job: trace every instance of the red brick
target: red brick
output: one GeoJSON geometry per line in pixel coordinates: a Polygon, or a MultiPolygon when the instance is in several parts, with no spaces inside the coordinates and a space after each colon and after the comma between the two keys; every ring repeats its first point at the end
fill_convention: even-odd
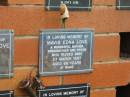
{"type": "Polygon", "coordinates": [[[61,84],[61,80],[60,76],[48,76],[40,78],[42,79],[44,85],[47,86],[53,86],[60,85],[61,84]]]}
{"type": "Polygon", "coordinates": [[[119,52],[120,44],[120,38],[118,34],[96,34],[95,38],[94,47],[94,62],[99,61],[105,61],[118,60],[119,58],[119,54],[120,50],[119,52]]]}
{"type": "MultiPolygon", "coordinates": [[[[6,28],[4,29],[10,28],[15,30],[16,31],[15,34],[18,35],[31,35],[38,35],[40,29],[56,28],[60,28],[61,25],[59,13],[58,11],[47,11],[42,7],[29,7],[27,6],[23,7],[17,6],[19,7],[0,7],[0,29],[6,28]]],[[[70,12],[70,17],[67,22],[67,27],[70,28],[94,28],[95,30],[95,32],[130,32],[130,21],[128,18],[130,17],[130,13],[127,11],[123,11],[115,10],[115,8],[111,7],[98,7],[98,6],[91,9],[93,10],[89,12],[87,11],[81,11],[83,12],[76,11],[70,12]],[[80,17],[79,15],[80,13],[80,17]]]]}
{"type": "Polygon", "coordinates": [[[94,67],[94,71],[91,73],[86,74],[72,75],[66,75],[64,78],[64,84],[71,84],[86,83],[91,83],[93,89],[94,88],[98,88],[113,87],[117,86],[126,85],[130,80],[130,74],[129,76],[130,70],[130,64],[126,62],[127,63],[113,63],[95,64],[94,67]]]}
{"type": "Polygon", "coordinates": [[[22,93],[21,92],[19,88],[19,82],[27,77],[30,72],[32,69],[33,68],[18,68],[16,69],[15,69],[14,73],[14,77],[10,79],[1,79],[0,82],[0,90],[5,90],[10,89],[11,90],[15,90],[16,95],[20,93],[20,94],[24,94],[22,93]]]}
{"type": "Polygon", "coordinates": [[[27,34],[38,33],[38,30],[43,27],[41,26],[44,25],[43,18],[41,17],[45,17],[44,16],[41,9],[39,8],[35,8],[19,7],[0,7],[0,11],[2,14],[0,20],[1,20],[0,27],[1,28],[3,28],[8,29],[6,28],[14,29],[15,31],[15,35],[20,34],[20,35],[27,34]]]}
{"type": "Polygon", "coordinates": [[[43,0],[8,0],[8,3],[11,4],[43,4],[43,0]]]}
{"type": "Polygon", "coordinates": [[[116,0],[93,0],[93,4],[96,5],[116,5],[116,0]]]}
{"type": "MultiPolygon", "coordinates": [[[[8,3],[11,4],[45,4],[45,0],[8,0],[8,3]]],[[[93,0],[93,4],[96,5],[115,5],[116,4],[116,0],[106,0],[108,1],[104,0],[93,0]]]]}
{"type": "MultiPolygon", "coordinates": [[[[119,35],[117,34],[113,35],[109,34],[96,34],[95,38],[94,47],[94,62],[101,61],[109,61],[118,60],[119,58],[119,35]]],[[[22,37],[24,38],[17,38],[15,39],[14,56],[14,64],[17,65],[38,65],[38,59],[39,53],[38,55],[39,51],[38,53],[39,43],[38,39],[39,35],[38,37],[31,38],[25,37],[27,38],[22,37]]]]}
{"type": "Polygon", "coordinates": [[[21,39],[15,39],[15,45],[14,50],[15,48],[14,53],[14,64],[21,65],[37,65],[38,63],[38,39],[36,38],[25,38],[21,39]]]}
{"type": "Polygon", "coordinates": [[[114,89],[105,89],[103,90],[95,90],[91,92],[91,97],[116,97],[116,90],[114,89]]]}
{"type": "Polygon", "coordinates": [[[130,28],[130,24],[129,26],[130,20],[128,20],[128,17],[130,17],[130,13],[127,11],[117,11],[115,8],[111,7],[103,7],[105,6],[99,7],[97,6],[92,9],[92,11],[88,12],[72,12],[70,13],[70,17],[67,24],[69,26],[67,27],[74,28],[94,28],[95,30],[95,32],[130,32],[130,29],[127,28],[130,28]],[[80,13],[80,17],[79,15],[80,13]]]}
{"type": "MultiPolygon", "coordinates": [[[[35,67],[29,68],[31,67],[18,67],[20,68],[15,68],[14,74],[15,74],[13,78],[9,79],[1,79],[0,82],[0,90],[7,90],[8,89],[15,90],[15,95],[19,96],[24,95],[28,95],[26,94],[22,91],[21,90],[20,88],[19,90],[19,82],[24,79],[28,76],[29,76],[29,74],[34,68],[35,67]]],[[[46,77],[42,78],[44,84],[46,85],[50,84],[48,85],[59,85],[60,81],[60,77],[56,76],[52,76],[54,77],[46,77]]],[[[35,73],[35,70],[34,71],[35,73]]]]}
{"type": "Polygon", "coordinates": [[[45,28],[48,24],[52,27],[50,28],[54,28],[58,27],[59,23],[60,23],[59,18],[57,13],[53,12],[50,13],[52,14],[48,16],[49,12],[45,12],[43,7],[0,7],[0,14],[1,12],[0,19],[0,28],[3,29],[14,29],[15,31],[15,35],[31,35],[29,34],[33,35],[37,35],[39,34],[39,30],[45,28]]]}

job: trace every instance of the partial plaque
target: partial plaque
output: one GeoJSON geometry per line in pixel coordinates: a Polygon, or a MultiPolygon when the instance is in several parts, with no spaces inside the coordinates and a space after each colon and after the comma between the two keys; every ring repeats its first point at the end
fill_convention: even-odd
{"type": "Polygon", "coordinates": [[[59,75],[68,74],[79,73],[88,72],[92,71],[93,57],[93,33],[94,31],[90,29],[79,30],[66,29],[62,29],[58,30],[43,30],[40,36],[40,51],[39,56],[40,54],[39,65],[39,69],[40,75],[44,76],[51,75],[59,75]]]}
{"type": "Polygon", "coordinates": [[[0,97],[14,97],[14,91],[10,90],[12,91],[7,91],[9,90],[5,91],[0,91],[0,97]]]}
{"type": "Polygon", "coordinates": [[[70,85],[60,86],[48,87],[43,90],[38,90],[38,97],[90,97],[90,86],[86,84],[80,84],[76,85],[70,85]]]}
{"type": "Polygon", "coordinates": [[[46,0],[46,5],[45,3],[46,9],[51,10],[58,10],[61,3],[62,3],[66,4],[70,11],[71,10],[81,10],[79,11],[84,10],[91,10],[92,6],[92,0],[46,0]]]}
{"type": "Polygon", "coordinates": [[[8,0],[0,0],[0,5],[2,5],[7,6],[8,4],[8,0]]]}
{"type": "Polygon", "coordinates": [[[0,30],[0,78],[8,77],[9,78],[13,76],[13,68],[14,54],[13,55],[14,49],[14,41],[13,43],[14,39],[14,34],[12,30],[0,30]]]}
{"type": "Polygon", "coordinates": [[[117,0],[117,9],[126,10],[130,10],[130,0],[117,0]]]}

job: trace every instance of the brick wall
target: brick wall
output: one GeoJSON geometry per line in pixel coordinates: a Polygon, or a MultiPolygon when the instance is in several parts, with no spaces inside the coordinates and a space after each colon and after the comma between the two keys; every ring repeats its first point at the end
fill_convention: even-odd
{"type": "MultiPolygon", "coordinates": [[[[61,76],[56,76],[44,77],[40,78],[44,81],[45,86],[59,85],[64,84],[71,84],[86,83],[91,83],[92,88],[91,91],[91,97],[116,97],[116,91],[115,87],[125,85],[130,81],[130,65],[128,61],[120,60],[120,39],[119,32],[130,32],[130,12],[125,10],[124,11],[116,10],[115,6],[116,2],[115,0],[93,0],[93,7],[91,12],[84,11],[80,12],[81,11],[76,11],[70,12],[70,17],[67,23],[67,28],[95,28],[94,55],[94,70],[92,73],[86,74],[69,75],[61,76]]],[[[56,28],[60,28],[61,24],[60,23],[60,16],[59,12],[51,11],[45,11],[43,4],[46,2],[43,0],[8,0],[9,6],[0,6],[0,29],[15,29],[15,33],[14,64],[14,70],[15,76],[11,79],[0,79],[0,90],[7,89],[7,84],[9,89],[15,89],[16,96],[27,95],[18,90],[18,85],[19,81],[26,77],[30,71],[38,65],[38,50],[39,30],[41,29],[56,28]]]]}

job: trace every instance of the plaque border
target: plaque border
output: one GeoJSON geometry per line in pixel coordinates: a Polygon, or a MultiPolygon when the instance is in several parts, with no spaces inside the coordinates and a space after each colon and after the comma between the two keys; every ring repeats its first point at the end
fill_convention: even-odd
{"type": "Polygon", "coordinates": [[[0,72],[0,78],[9,78],[13,77],[14,73],[13,75],[13,72],[10,72],[13,70],[14,56],[14,41],[13,43],[14,39],[14,30],[8,29],[10,30],[3,29],[1,30],[0,31],[1,35],[10,35],[10,57],[9,55],[10,59],[9,64],[8,63],[8,68],[9,72],[4,74],[1,74],[0,72]]]}
{"type": "Polygon", "coordinates": [[[91,37],[90,40],[91,38],[90,43],[90,62],[89,67],[90,65],[89,69],[78,70],[74,70],[62,71],[48,72],[44,71],[43,69],[44,67],[43,60],[42,61],[42,63],[40,60],[43,59],[43,54],[44,56],[44,54],[40,52],[43,52],[43,50],[42,48],[41,50],[41,47],[39,47],[39,55],[41,55],[39,58],[39,73],[41,76],[47,76],[58,75],[73,74],[88,73],[92,72],[93,70],[93,64],[92,66],[93,62],[93,53],[94,49],[93,51],[94,43],[93,44],[94,40],[94,29],[49,29],[47,30],[40,30],[41,33],[40,34],[40,43],[42,47],[43,49],[43,46],[43,41],[42,43],[41,39],[43,39],[43,35],[42,34],[47,34],[45,33],[49,34],[47,33],[51,34],[60,33],[61,32],[66,33],[70,33],[74,32],[75,34],[76,32],[80,33],[78,32],[82,33],[86,32],[84,33],[89,33],[91,37]],[[54,32],[56,33],[53,33],[54,32]]]}
{"type": "Polygon", "coordinates": [[[117,3],[116,7],[117,9],[122,10],[130,10],[130,6],[121,6],[121,0],[116,0],[116,5],[117,3]]]}
{"type": "MultiPolygon", "coordinates": [[[[89,0],[89,6],[85,7],[79,7],[69,6],[67,7],[71,10],[79,10],[77,11],[86,10],[91,10],[92,8],[92,0],[89,0]]],[[[46,0],[45,3],[45,8],[48,10],[58,10],[59,8],[59,6],[50,6],[51,0],[46,0]]]]}

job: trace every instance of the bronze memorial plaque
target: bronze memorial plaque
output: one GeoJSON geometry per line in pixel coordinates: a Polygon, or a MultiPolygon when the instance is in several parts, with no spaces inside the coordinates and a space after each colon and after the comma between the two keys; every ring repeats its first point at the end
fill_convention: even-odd
{"type": "Polygon", "coordinates": [[[13,63],[14,57],[13,59],[14,56],[13,54],[14,50],[14,41],[13,43],[14,39],[14,34],[12,30],[0,30],[0,76],[1,78],[8,77],[12,77],[13,75],[13,63]]]}
{"type": "Polygon", "coordinates": [[[90,29],[61,29],[57,30],[43,30],[40,36],[40,47],[39,56],[40,54],[39,61],[39,71],[40,75],[44,76],[51,75],[57,75],[70,74],[77,73],[88,72],[92,71],[93,57],[93,39],[94,31],[90,29]]]}

